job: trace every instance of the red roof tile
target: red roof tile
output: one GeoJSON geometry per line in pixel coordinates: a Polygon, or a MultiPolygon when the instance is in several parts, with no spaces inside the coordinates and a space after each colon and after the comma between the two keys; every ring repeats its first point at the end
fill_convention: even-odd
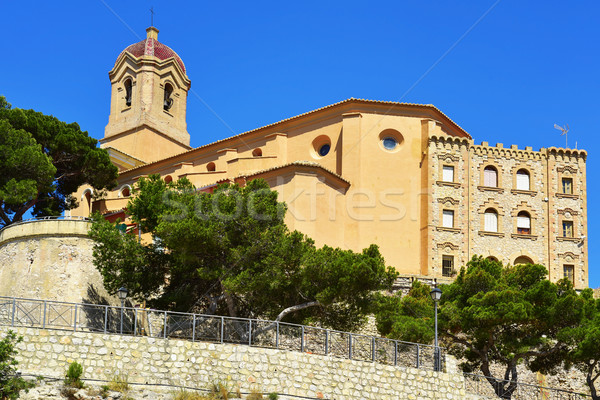
{"type": "Polygon", "coordinates": [[[186,71],[183,61],[177,54],[177,53],[167,46],[152,38],[147,38],[139,42],[132,44],[122,51],[117,60],[117,62],[126,51],[137,58],[146,55],[154,56],[161,60],[166,60],[173,57],[185,73],[186,71]]]}

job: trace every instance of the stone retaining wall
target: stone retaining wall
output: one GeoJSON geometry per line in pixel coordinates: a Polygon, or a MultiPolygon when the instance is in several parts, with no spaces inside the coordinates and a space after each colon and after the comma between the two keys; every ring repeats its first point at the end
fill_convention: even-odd
{"type": "MultiPolygon", "coordinates": [[[[302,353],[225,344],[216,344],[170,339],[162,339],[26,328],[12,328],[25,339],[18,346],[19,369],[24,373],[63,377],[70,363],[76,361],[84,366],[84,378],[109,379],[116,374],[125,375],[130,382],[195,387],[201,388],[218,381],[241,385],[242,391],[248,392],[255,386],[266,392],[277,392],[291,395],[340,400],[361,399],[393,400],[400,399],[464,399],[475,400],[480,398],[465,393],[463,377],[457,374],[437,373],[420,369],[396,367],[372,363],[302,353]]],[[[3,326],[0,330],[2,336],[11,328],[3,326]]]]}
{"type": "Polygon", "coordinates": [[[120,304],[116,298],[108,295],[103,286],[102,276],[92,263],[93,242],[87,235],[90,223],[83,220],[36,220],[8,226],[0,231],[0,296],[10,296],[81,303],[103,304],[108,303],[115,305],[120,304]]]}

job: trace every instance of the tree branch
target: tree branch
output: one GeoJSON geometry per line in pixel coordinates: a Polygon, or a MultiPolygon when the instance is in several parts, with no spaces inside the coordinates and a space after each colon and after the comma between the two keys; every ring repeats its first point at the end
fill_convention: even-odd
{"type": "Polygon", "coordinates": [[[33,199],[24,204],[15,214],[13,217],[12,222],[20,221],[25,212],[35,205],[38,201],[38,197],[36,196],[37,197],[33,199]]]}
{"type": "Polygon", "coordinates": [[[275,320],[275,322],[279,322],[286,316],[291,313],[304,309],[315,306],[319,306],[322,304],[318,301],[311,301],[313,302],[309,302],[302,304],[289,307],[280,312],[279,314],[275,320]]]}
{"type": "Polygon", "coordinates": [[[307,308],[321,305],[320,301],[313,301],[289,307],[280,312],[280,313],[277,317],[274,322],[263,328],[261,328],[255,331],[255,336],[261,333],[269,330],[276,326],[285,316],[291,313],[307,308]]]}
{"type": "Polygon", "coordinates": [[[470,343],[464,339],[459,338],[459,337],[448,332],[444,332],[444,334],[448,336],[454,341],[457,343],[461,344],[468,348],[477,354],[481,357],[483,357],[482,353],[470,343]]]}
{"type": "Polygon", "coordinates": [[[12,221],[11,220],[4,210],[1,206],[3,203],[4,202],[0,202],[0,219],[1,217],[5,224],[5,226],[10,225],[12,221]]]}

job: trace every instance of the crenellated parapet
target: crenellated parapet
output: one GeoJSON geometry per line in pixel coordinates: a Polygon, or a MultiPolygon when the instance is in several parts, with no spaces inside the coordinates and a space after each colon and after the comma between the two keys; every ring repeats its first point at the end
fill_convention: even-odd
{"type": "Polygon", "coordinates": [[[508,159],[531,160],[541,160],[544,156],[543,150],[537,151],[532,150],[532,147],[527,146],[525,149],[519,149],[517,145],[512,145],[507,148],[501,143],[497,143],[496,146],[490,146],[489,143],[484,141],[479,145],[473,145],[472,148],[473,153],[478,156],[491,156],[508,159]]]}

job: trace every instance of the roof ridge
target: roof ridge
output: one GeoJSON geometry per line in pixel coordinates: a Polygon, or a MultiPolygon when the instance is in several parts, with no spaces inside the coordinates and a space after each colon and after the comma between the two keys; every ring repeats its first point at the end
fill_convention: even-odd
{"type": "MultiPolygon", "coordinates": [[[[352,102],[362,102],[372,104],[376,104],[396,106],[423,107],[431,108],[440,114],[461,131],[470,139],[472,138],[466,131],[435,106],[431,104],[425,104],[401,102],[384,101],[355,98],[352,97],[347,99],[331,104],[290,117],[247,131],[238,134],[196,147],[187,151],[170,156],[163,159],[152,162],[144,165],[151,165],[159,162],[177,157],[181,155],[193,152],[230,140],[237,138],[290,121],[321,111],[352,102]]],[[[144,166],[138,166],[122,172],[127,172],[144,166]]]]}

